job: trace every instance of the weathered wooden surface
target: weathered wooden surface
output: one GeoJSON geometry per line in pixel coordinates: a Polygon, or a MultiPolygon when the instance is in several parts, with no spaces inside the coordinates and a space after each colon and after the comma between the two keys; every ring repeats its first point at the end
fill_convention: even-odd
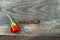
{"type": "MultiPolygon", "coordinates": [[[[45,21],[49,21],[49,20],[53,21],[54,19],[54,22],[56,18],[56,22],[58,20],[60,20],[60,11],[59,6],[60,8],[59,1],[60,0],[6,0],[2,1],[2,0],[0,2],[0,25],[3,25],[1,26],[5,25],[9,25],[10,21],[9,20],[6,16],[5,14],[8,13],[12,16],[14,21],[16,21],[16,18],[24,18],[24,17],[28,19],[28,20],[32,18],[34,18],[32,19],[38,18],[45,21]]],[[[56,35],[54,34],[58,34],[59,36],[60,32],[60,27],[58,27],[60,26],[56,27],[50,30],[50,33],[56,35]]],[[[5,27],[4,28],[5,30],[5,27]]],[[[3,28],[2,27],[2,29],[3,29],[3,28]]],[[[1,33],[1,32],[0,31],[0,33],[1,33]]]]}

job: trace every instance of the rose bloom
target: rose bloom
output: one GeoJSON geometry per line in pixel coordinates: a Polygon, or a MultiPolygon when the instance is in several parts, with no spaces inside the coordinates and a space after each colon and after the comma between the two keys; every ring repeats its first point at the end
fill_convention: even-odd
{"type": "Polygon", "coordinates": [[[10,32],[16,32],[20,31],[20,28],[14,23],[12,23],[10,28],[10,32]]]}

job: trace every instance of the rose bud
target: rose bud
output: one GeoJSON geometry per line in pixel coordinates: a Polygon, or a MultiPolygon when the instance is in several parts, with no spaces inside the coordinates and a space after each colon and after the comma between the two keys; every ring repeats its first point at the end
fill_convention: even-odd
{"type": "Polygon", "coordinates": [[[20,28],[14,23],[12,23],[10,28],[10,32],[16,32],[20,31],[20,28]]]}

